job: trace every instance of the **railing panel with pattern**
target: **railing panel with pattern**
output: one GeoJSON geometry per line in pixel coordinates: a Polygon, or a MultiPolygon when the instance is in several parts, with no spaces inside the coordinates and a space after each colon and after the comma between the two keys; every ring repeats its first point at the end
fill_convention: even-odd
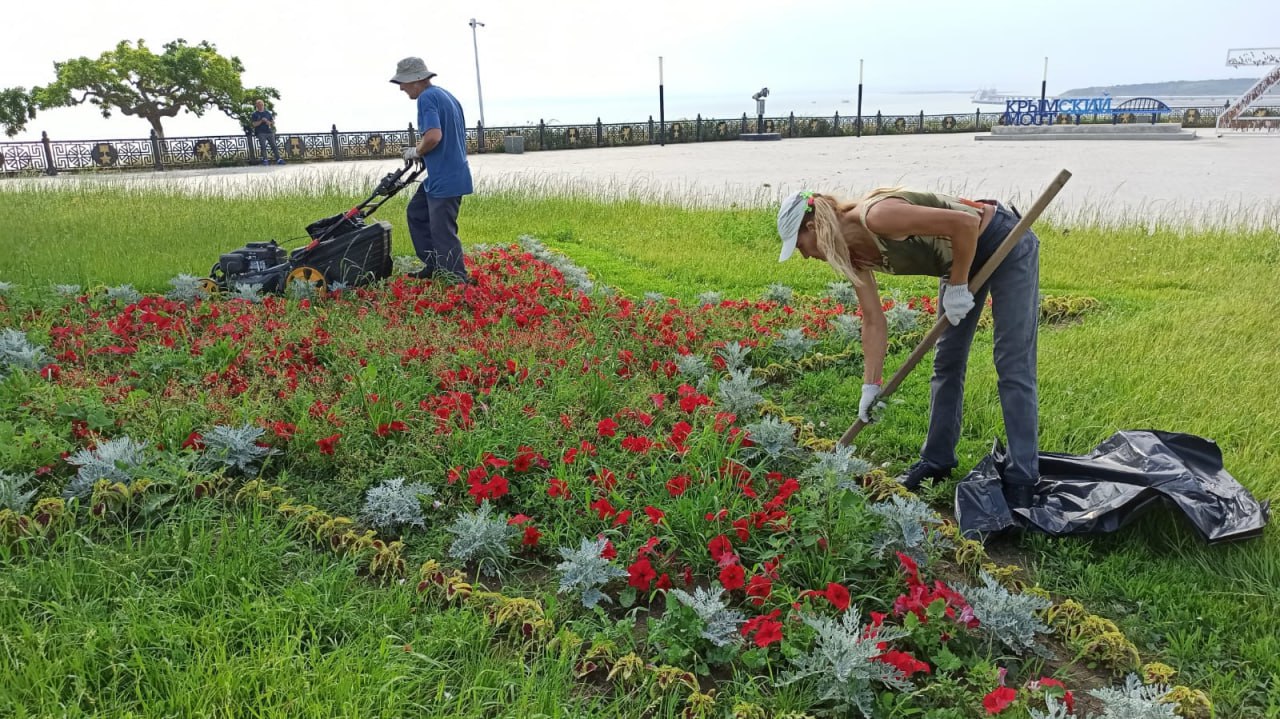
{"type": "MultiPolygon", "coordinates": [[[[578,149],[737,140],[742,133],[777,132],[784,138],[834,137],[984,132],[1007,121],[1003,112],[974,112],[949,114],[875,114],[856,116],[835,114],[821,117],[787,115],[759,118],[748,116],[678,118],[661,123],[651,118],[637,122],[537,125],[467,129],[466,146],[468,153],[504,152],[504,137],[521,136],[526,151],[578,149]]],[[[95,140],[0,142],[0,173],[11,175],[74,171],[103,171],[129,169],[169,169],[235,166],[263,160],[256,136],[244,135],[95,140]]],[[[276,135],[280,156],[289,161],[321,161],[399,158],[405,146],[416,140],[411,128],[396,130],[304,132],[276,135]]],[[[1222,122],[1238,121],[1226,107],[1174,107],[1164,111],[1148,109],[1075,118],[1061,115],[1053,123],[1078,122],[1082,124],[1151,122],[1154,114],[1158,120],[1180,122],[1183,127],[1211,128],[1222,122]]],[[[1273,107],[1252,107],[1248,125],[1280,117],[1280,97],[1273,107]]]]}

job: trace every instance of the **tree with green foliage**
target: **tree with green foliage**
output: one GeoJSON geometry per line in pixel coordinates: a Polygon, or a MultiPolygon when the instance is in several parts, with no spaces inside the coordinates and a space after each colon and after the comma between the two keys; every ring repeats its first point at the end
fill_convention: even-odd
{"type": "Polygon", "coordinates": [[[245,67],[237,57],[223,57],[208,41],[189,46],[183,38],[165,44],[163,53],[154,54],[141,39],[135,44],[125,40],[96,59],[81,57],[54,64],[56,79],[50,85],[32,88],[29,93],[22,87],[0,91],[0,120],[9,136],[16,135],[40,111],[89,103],[98,107],[104,117],[110,117],[113,111],[147,120],[157,135],[163,137],[162,119],[175,116],[183,110],[201,117],[210,107],[221,111],[247,128],[255,99],[263,99],[269,106],[280,94],[272,87],[244,88],[240,79],[245,67]]]}

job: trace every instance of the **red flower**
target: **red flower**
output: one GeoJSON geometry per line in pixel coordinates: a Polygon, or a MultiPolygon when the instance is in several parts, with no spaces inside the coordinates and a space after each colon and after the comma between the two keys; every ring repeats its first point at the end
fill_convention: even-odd
{"type": "Polygon", "coordinates": [[[567,486],[567,484],[564,480],[557,478],[550,478],[547,491],[547,495],[553,498],[559,497],[567,500],[571,495],[570,491],[567,486]]]}
{"type": "Polygon", "coordinates": [[[599,519],[605,519],[616,514],[618,512],[605,497],[602,497],[589,505],[589,508],[595,511],[599,514],[599,519]]]}
{"type": "Polygon", "coordinates": [[[617,551],[610,539],[606,541],[605,545],[600,555],[602,558],[611,560],[617,557],[617,551]]]}
{"type": "Polygon", "coordinates": [[[658,579],[656,587],[662,590],[670,590],[673,586],[670,576],[664,572],[658,579]]]}
{"type": "Polygon", "coordinates": [[[380,424],[376,430],[377,437],[385,437],[394,432],[404,432],[408,429],[405,423],[399,420],[380,424]]]}
{"type": "Polygon", "coordinates": [[[850,594],[846,588],[836,583],[829,583],[826,588],[822,591],[809,590],[802,593],[802,596],[811,595],[821,596],[825,598],[834,606],[841,611],[846,610],[850,603],[850,594]]]}
{"type": "Polygon", "coordinates": [[[336,445],[341,437],[341,434],[334,434],[316,441],[320,451],[322,454],[333,455],[336,445]]]}
{"type": "Polygon", "coordinates": [[[642,590],[648,590],[656,577],[656,573],[647,557],[643,557],[628,567],[628,571],[629,577],[628,582],[629,586],[642,590]]]}
{"type": "Polygon", "coordinates": [[[753,640],[757,646],[763,648],[782,639],[782,624],[778,620],[781,614],[781,610],[775,609],[767,615],[763,615],[747,620],[739,630],[744,637],[755,633],[753,640]]]}
{"type": "Polygon", "coordinates": [[[531,524],[525,528],[522,543],[525,546],[536,546],[539,540],[542,535],[538,529],[533,525],[531,524]]]}
{"type": "Polygon", "coordinates": [[[782,641],[782,623],[778,621],[774,620],[763,623],[757,631],[754,637],[754,643],[759,647],[763,648],[774,642],[782,641]]]}
{"type": "Polygon", "coordinates": [[[660,510],[650,505],[645,507],[644,511],[653,525],[660,523],[665,516],[665,513],[660,510]]]}
{"type": "Polygon", "coordinates": [[[722,534],[712,539],[708,544],[708,549],[713,560],[720,564],[725,556],[733,554],[732,544],[729,538],[722,534]]]}
{"type": "Polygon", "coordinates": [[[58,379],[62,371],[61,367],[55,363],[50,363],[41,368],[39,372],[41,377],[47,380],[54,381],[58,379]]]}
{"type": "Polygon", "coordinates": [[[518,513],[507,521],[508,526],[517,526],[525,522],[531,521],[530,517],[522,513],[518,513]]]}
{"type": "Polygon", "coordinates": [[[772,588],[772,583],[768,576],[762,575],[754,575],[747,584],[746,593],[749,596],[754,597],[753,603],[759,606],[770,596],[772,588]]]}
{"type": "Polygon", "coordinates": [[[597,423],[597,432],[600,437],[611,437],[615,435],[618,424],[611,418],[607,418],[597,423]]]}
{"type": "Polygon", "coordinates": [[[919,660],[905,652],[895,650],[886,652],[875,658],[875,660],[894,666],[905,677],[909,677],[918,672],[930,673],[930,666],[925,662],[919,660]]]}
{"type": "Polygon", "coordinates": [[[677,476],[667,481],[666,488],[669,493],[672,497],[679,497],[688,489],[689,483],[689,478],[685,476],[677,476]]]}
{"type": "Polygon", "coordinates": [[[983,700],[983,707],[989,715],[999,714],[1009,706],[1016,700],[1017,693],[1015,689],[1008,687],[999,687],[986,695],[983,700]]]}
{"type": "Polygon", "coordinates": [[[623,525],[628,522],[632,514],[632,510],[625,510],[617,514],[612,524],[615,527],[623,525]]]}
{"type": "Polygon", "coordinates": [[[740,564],[732,564],[722,569],[719,576],[721,583],[727,591],[732,591],[740,589],[744,586],[745,572],[740,564]]]}
{"type": "Polygon", "coordinates": [[[296,427],[294,424],[282,421],[276,421],[271,423],[270,428],[273,433],[282,440],[290,440],[296,432],[296,427]]]}
{"type": "Polygon", "coordinates": [[[1029,686],[1035,685],[1039,688],[1049,687],[1062,689],[1063,701],[1067,709],[1068,713],[1074,713],[1074,700],[1072,692],[1067,690],[1064,683],[1056,679],[1048,677],[1041,677],[1039,680],[1029,683],[1029,686]]]}
{"type": "Polygon", "coordinates": [[[202,440],[202,435],[196,431],[192,431],[181,445],[182,449],[205,450],[205,445],[202,440]]]}
{"type": "Polygon", "coordinates": [[[917,563],[909,556],[901,552],[896,552],[901,566],[907,575],[908,586],[920,583],[919,572],[917,563]]]}

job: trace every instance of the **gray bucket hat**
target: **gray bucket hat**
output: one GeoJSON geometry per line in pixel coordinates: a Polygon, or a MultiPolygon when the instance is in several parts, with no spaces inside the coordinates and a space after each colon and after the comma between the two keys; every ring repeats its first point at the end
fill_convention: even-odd
{"type": "Polygon", "coordinates": [[[419,57],[408,57],[398,61],[396,73],[390,81],[397,84],[422,80],[432,78],[438,74],[427,69],[425,62],[419,57]]]}

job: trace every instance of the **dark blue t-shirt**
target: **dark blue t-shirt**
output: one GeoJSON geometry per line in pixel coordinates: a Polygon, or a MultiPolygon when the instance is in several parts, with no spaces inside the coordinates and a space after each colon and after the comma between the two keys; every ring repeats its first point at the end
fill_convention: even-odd
{"type": "Polygon", "coordinates": [[[454,96],[440,87],[430,86],[417,99],[419,137],[428,130],[439,128],[442,134],[441,141],[423,157],[428,175],[422,186],[428,197],[439,198],[462,196],[473,193],[472,179],[466,154],[466,127],[462,108],[454,96]]]}
{"type": "Polygon", "coordinates": [[[267,110],[253,112],[251,118],[251,123],[261,120],[269,121],[253,127],[254,132],[260,134],[266,134],[273,131],[270,121],[274,120],[273,114],[267,110]]]}

